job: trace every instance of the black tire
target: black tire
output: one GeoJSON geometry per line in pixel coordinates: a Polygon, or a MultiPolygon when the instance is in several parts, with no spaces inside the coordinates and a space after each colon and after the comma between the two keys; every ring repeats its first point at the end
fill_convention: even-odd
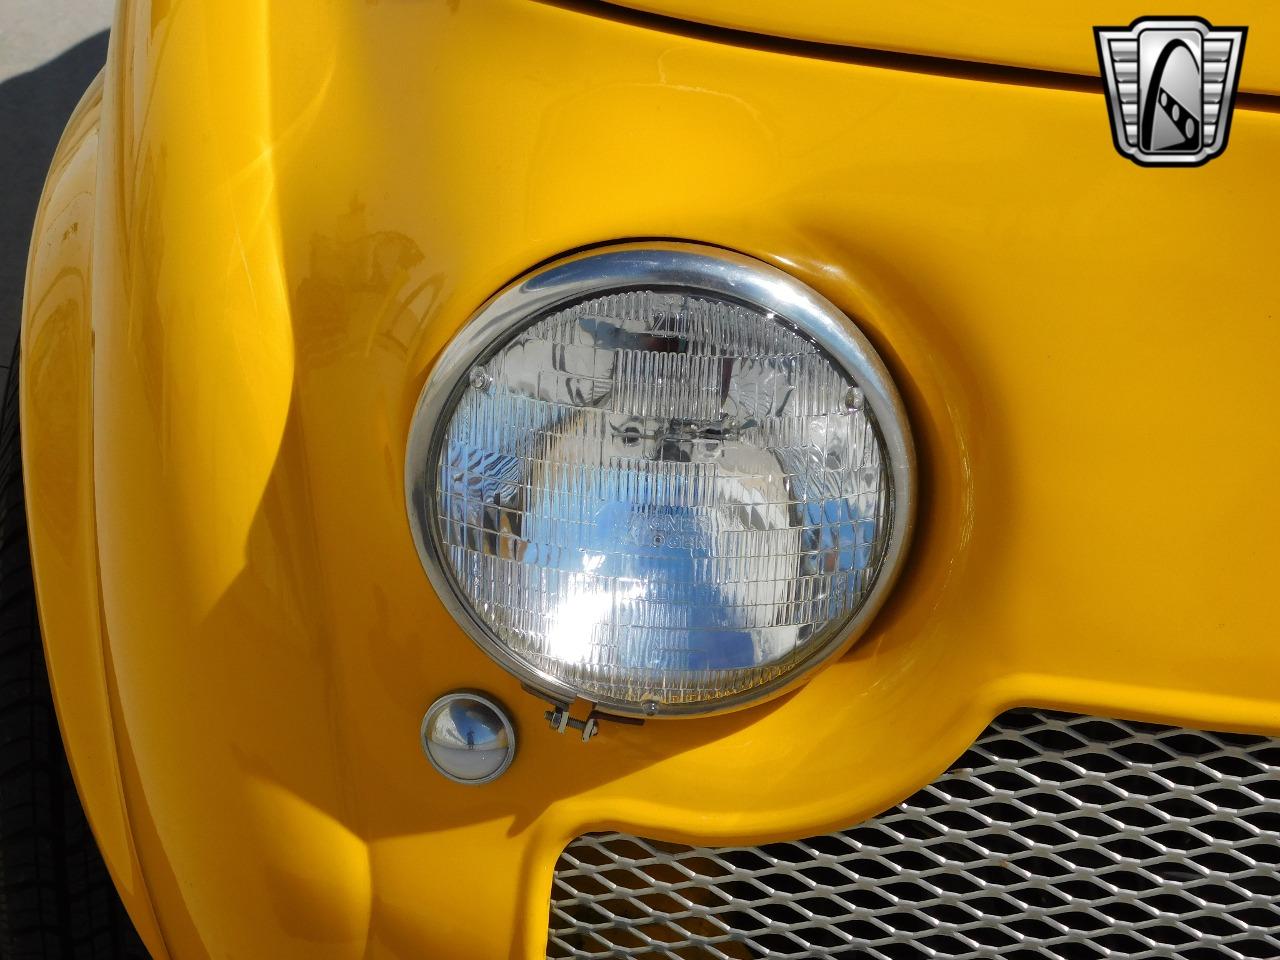
{"type": "Polygon", "coordinates": [[[134,930],[107,871],[90,830],[73,783],[55,715],[36,610],[25,511],[18,402],[18,352],[15,347],[0,412],[0,960],[147,960],[149,955],[134,930]]]}

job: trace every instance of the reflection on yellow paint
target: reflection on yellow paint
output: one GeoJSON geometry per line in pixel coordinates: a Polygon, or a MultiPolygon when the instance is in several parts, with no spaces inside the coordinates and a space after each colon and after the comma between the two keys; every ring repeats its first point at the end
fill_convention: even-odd
{"type": "Polygon", "coordinates": [[[539,957],[553,862],[569,837],[606,826],[669,839],[752,842],[841,828],[900,799],[952,762],[1000,708],[1028,702],[1210,727],[1280,732],[1280,612],[1273,601],[1280,518],[1267,499],[1280,468],[1280,434],[1271,427],[1280,345],[1272,267],[1280,116],[1252,101],[1237,105],[1229,153],[1204,169],[1156,176],[1115,157],[1100,92],[1087,85],[1027,83],[732,43],[525,0],[447,3],[128,2],[107,70],[94,175],[58,173],[93,198],[91,257],[47,207],[35,243],[25,327],[25,437],[37,579],[63,724],[91,816],[137,917],[153,906],[174,957],[539,957]],[[723,245],[779,264],[858,319],[902,388],[920,453],[922,490],[916,541],[894,596],[861,644],[789,697],[726,717],[606,728],[591,744],[545,732],[544,708],[464,637],[423,576],[406,522],[402,463],[412,406],[440,349],[492,292],[544,260],[584,246],[637,237],[673,237],[723,245]],[[509,772],[485,788],[453,785],[430,769],[416,740],[423,712],[441,693],[485,689],[512,708],[522,747],[509,772]]]}

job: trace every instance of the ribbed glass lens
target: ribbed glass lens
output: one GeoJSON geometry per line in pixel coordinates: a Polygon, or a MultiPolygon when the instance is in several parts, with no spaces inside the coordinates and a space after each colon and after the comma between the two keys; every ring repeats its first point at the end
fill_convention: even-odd
{"type": "Polygon", "coordinates": [[[880,432],[857,384],[816,344],[771,313],[693,292],[638,290],[593,298],[538,319],[473,368],[443,433],[434,503],[440,554],[477,616],[519,661],[599,702],[634,705],[708,704],[762,686],[788,671],[845,625],[865,600],[884,559],[894,500],[880,432]]]}

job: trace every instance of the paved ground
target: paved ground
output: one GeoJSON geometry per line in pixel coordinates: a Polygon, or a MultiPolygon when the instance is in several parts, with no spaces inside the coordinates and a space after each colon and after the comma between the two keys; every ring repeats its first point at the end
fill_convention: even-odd
{"type": "Polygon", "coordinates": [[[67,118],[103,62],[114,0],[0,0],[0,369],[7,368],[18,324],[27,251],[34,214],[48,164],[67,118]]]}

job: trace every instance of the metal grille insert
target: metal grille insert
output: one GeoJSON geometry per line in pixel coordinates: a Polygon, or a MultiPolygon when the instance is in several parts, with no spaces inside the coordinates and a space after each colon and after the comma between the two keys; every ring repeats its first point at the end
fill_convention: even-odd
{"type": "Polygon", "coordinates": [[[893,809],[859,826],[828,835],[755,847],[696,848],[613,833],[581,836],[564,851],[555,872],[547,950],[548,958],[678,958],[682,960],[755,960],[759,958],[988,958],[993,957],[1280,958],[1280,740],[1022,709],[1000,716],[946,774],[893,809]]]}

